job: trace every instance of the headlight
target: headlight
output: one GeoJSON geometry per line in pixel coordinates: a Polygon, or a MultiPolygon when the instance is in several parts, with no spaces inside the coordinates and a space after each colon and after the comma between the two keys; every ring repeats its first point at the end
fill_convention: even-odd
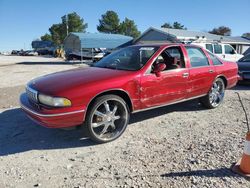
{"type": "Polygon", "coordinates": [[[57,97],[53,97],[41,94],[39,94],[38,97],[40,103],[50,106],[58,107],[62,107],[71,106],[71,101],[65,98],[57,97]]]}

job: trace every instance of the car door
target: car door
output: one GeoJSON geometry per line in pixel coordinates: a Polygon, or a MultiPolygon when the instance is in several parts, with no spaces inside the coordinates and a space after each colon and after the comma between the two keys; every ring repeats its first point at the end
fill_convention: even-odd
{"type": "Polygon", "coordinates": [[[189,62],[189,72],[188,85],[188,89],[187,98],[193,98],[207,94],[209,91],[216,76],[215,69],[213,65],[211,65],[208,58],[202,49],[198,47],[191,46],[187,46],[185,47],[187,56],[187,58],[189,62]]]}
{"type": "Polygon", "coordinates": [[[233,47],[227,44],[225,44],[224,47],[225,56],[225,60],[230,61],[236,62],[237,61],[236,57],[237,59],[237,54],[233,47]]]}
{"type": "Polygon", "coordinates": [[[223,49],[221,44],[215,44],[213,45],[214,49],[214,54],[216,54],[219,58],[224,59],[225,59],[225,55],[223,53],[223,49]]]}
{"type": "MultiPolygon", "coordinates": [[[[188,69],[185,67],[181,67],[181,64],[180,67],[172,69],[168,69],[168,68],[164,71],[163,71],[159,77],[151,71],[149,71],[142,76],[141,79],[141,94],[140,92],[141,103],[143,106],[143,108],[148,108],[176,102],[186,98],[187,94],[186,89],[187,89],[188,69]]],[[[176,48],[181,52],[179,53],[182,53],[180,48],[176,48]]],[[[181,55],[183,60],[180,61],[184,61],[183,56],[184,55],[181,55]]],[[[174,54],[177,51],[173,51],[174,54]]],[[[154,62],[153,66],[156,62],[154,62]]],[[[165,62],[168,63],[170,62],[165,62]]]]}

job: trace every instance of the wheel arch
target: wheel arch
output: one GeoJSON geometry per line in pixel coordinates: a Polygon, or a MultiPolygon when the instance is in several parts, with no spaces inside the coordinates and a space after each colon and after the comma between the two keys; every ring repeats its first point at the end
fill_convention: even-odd
{"type": "Polygon", "coordinates": [[[88,112],[90,108],[93,104],[97,98],[105,95],[112,95],[110,94],[116,95],[120,97],[125,101],[129,108],[130,112],[134,111],[133,110],[133,104],[129,94],[125,91],[122,89],[113,89],[109,90],[103,91],[94,96],[90,101],[87,106],[86,111],[87,112],[88,112]]]}
{"type": "Polygon", "coordinates": [[[218,79],[216,78],[221,78],[223,81],[225,85],[225,88],[227,88],[228,82],[225,76],[223,75],[219,75],[215,78],[218,79]]]}

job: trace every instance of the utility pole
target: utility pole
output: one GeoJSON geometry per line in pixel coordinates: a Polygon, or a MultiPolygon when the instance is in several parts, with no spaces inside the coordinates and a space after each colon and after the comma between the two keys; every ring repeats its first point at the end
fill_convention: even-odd
{"type": "Polygon", "coordinates": [[[66,16],[66,33],[68,37],[68,13],[66,16]]]}

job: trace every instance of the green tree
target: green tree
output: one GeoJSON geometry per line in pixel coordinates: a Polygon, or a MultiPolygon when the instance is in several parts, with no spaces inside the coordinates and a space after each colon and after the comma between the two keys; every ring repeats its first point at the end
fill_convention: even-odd
{"type": "Polygon", "coordinates": [[[100,17],[102,18],[100,19],[99,20],[99,26],[98,24],[97,29],[99,32],[108,33],[112,33],[116,34],[119,33],[120,27],[120,21],[117,13],[113,11],[108,11],[100,17]]]}
{"type": "Polygon", "coordinates": [[[62,24],[61,23],[59,24],[53,24],[49,29],[50,33],[52,37],[52,41],[57,45],[61,45],[63,42],[63,38],[64,40],[63,36],[63,32],[64,32],[62,28],[62,24]]]}
{"type": "Polygon", "coordinates": [[[138,32],[137,26],[134,21],[127,18],[125,18],[125,19],[120,25],[120,31],[119,33],[124,35],[133,37],[134,38],[138,37],[141,34],[139,30],[138,32]]]}
{"type": "Polygon", "coordinates": [[[209,33],[214,34],[225,36],[230,36],[231,34],[231,29],[228,27],[224,26],[220,26],[220,27],[212,29],[213,30],[209,31],[209,33]]]}
{"type": "Polygon", "coordinates": [[[63,37],[64,39],[67,35],[67,31],[68,33],[73,32],[86,32],[86,27],[87,29],[88,25],[86,22],[84,25],[84,19],[83,19],[75,12],[65,15],[61,17],[62,21],[62,27],[61,25],[63,32],[63,37]]]}
{"type": "Polygon", "coordinates": [[[42,41],[52,41],[52,36],[50,34],[46,33],[46,34],[40,37],[42,41]]]}
{"type": "Polygon", "coordinates": [[[173,26],[169,23],[165,23],[160,27],[163,28],[173,28],[173,26]]]}
{"type": "Polygon", "coordinates": [[[187,28],[185,26],[178,22],[174,22],[173,24],[169,23],[165,22],[167,23],[165,23],[160,27],[163,28],[169,28],[178,29],[187,30],[187,28]]]}
{"type": "Polygon", "coordinates": [[[185,26],[178,22],[174,22],[173,24],[173,28],[176,29],[180,29],[187,30],[187,28],[185,26]]]}
{"type": "Polygon", "coordinates": [[[242,37],[250,39],[250,32],[248,32],[243,34],[242,33],[242,37]]]}
{"type": "Polygon", "coordinates": [[[61,45],[67,35],[67,33],[74,32],[85,32],[87,27],[88,27],[87,23],[84,23],[84,19],[79,16],[76,12],[72,12],[74,13],[70,13],[61,17],[61,23],[55,24],[52,25],[49,29],[50,34],[46,34],[42,36],[41,37],[42,40],[49,39],[55,43],[57,45],[61,45]]]}

